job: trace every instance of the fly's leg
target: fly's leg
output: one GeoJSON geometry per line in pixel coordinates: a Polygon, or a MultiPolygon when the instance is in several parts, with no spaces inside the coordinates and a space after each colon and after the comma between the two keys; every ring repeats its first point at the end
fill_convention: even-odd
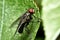
{"type": "Polygon", "coordinates": [[[25,25],[25,30],[29,35],[30,31],[29,28],[26,26],[30,24],[29,23],[28,21],[25,25]]]}
{"type": "Polygon", "coordinates": [[[34,18],[38,20],[35,22],[41,22],[42,20],[42,19],[37,17],[33,15],[34,18]]]}

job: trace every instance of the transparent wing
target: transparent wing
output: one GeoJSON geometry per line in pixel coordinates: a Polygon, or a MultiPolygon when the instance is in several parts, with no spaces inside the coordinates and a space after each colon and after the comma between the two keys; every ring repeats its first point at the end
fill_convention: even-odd
{"type": "Polygon", "coordinates": [[[15,26],[16,25],[18,25],[21,19],[25,14],[24,14],[18,18],[16,18],[18,19],[14,21],[9,28],[11,28],[15,26]]]}
{"type": "Polygon", "coordinates": [[[19,29],[19,26],[20,28],[23,23],[23,18],[25,14],[23,14],[23,15],[13,22],[9,28],[13,30],[14,30],[14,33],[13,38],[19,29]]]}
{"type": "Polygon", "coordinates": [[[17,24],[18,24],[21,18],[20,16],[19,18],[16,18],[18,19],[14,21],[9,28],[15,27],[13,26],[17,24]]]}
{"type": "Polygon", "coordinates": [[[9,28],[13,34],[12,38],[10,39],[14,38],[18,30],[16,29],[18,29],[18,25],[20,21],[22,16],[18,17],[20,18],[16,18],[18,19],[14,21],[9,28]]]}

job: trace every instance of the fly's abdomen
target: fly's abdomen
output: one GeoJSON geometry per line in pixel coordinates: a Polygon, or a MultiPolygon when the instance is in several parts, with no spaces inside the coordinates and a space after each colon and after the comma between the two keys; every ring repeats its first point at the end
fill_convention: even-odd
{"type": "Polygon", "coordinates": [[[24,22],[21,26],[20,28],[19,26],[18,32],[21,33],[23,32],[24,27],[25,23],[24,22]]]}

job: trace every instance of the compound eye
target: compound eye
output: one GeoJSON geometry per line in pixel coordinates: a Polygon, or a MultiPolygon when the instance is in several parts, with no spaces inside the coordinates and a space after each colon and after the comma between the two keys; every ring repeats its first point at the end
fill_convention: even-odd
{"type": "Polygon", "coordinates": [[[34,13],[34,9],[31,8],[27,11],[29,11],[29,13],[33,14],[34,13]]]}

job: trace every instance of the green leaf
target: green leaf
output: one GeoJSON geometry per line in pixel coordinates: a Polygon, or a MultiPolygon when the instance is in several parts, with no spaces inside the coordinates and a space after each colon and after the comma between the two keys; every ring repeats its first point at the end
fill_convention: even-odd
{"type": "MultiPolygon", "coordinates": [[[[0,5],[0,38],[1,40],[34,40],[35,39],[36,34],[39,28],[40,23],[39,22],[36,22],[38,19],[37,19],[33,17],[33,19],[32,20],[33,22],[30,22],[30,24],[26,27],[29,28],[27,29],[28,31],[26,31],[26,28],[24,28],[24,30],[22,34],[17,33],[16,35],[13,37],[14,34],[15,32],[17,27],[17,22],[16,25],[14,25],[15,27],[12,28],[11,29],[9,28],[14,21],[26,12],[29,8],[34,8],[35,11],[35,14],[34,14],[36,17],[38,17],[38,18],[42,18],[43,21],[44,31],[45,31],[45,40],[55,40],[59,34],[60,32],[60,25],[59,24],[60,24],[59,20],[60,21],[60,0],[43,0],[42,2],[41,0],[0,0],[0,3],[1,5],[0,5]],[[35,3],[37,4],[35,5],[35,3]],[[41,5],[41,3],[43,4],[41,5]],[[34,3],[34,2],[36,2],[34,3]],[[42,7],[44,7],[42,8],[42,7]],[[39,12],[41,12],[39,13],[39,12]],[[41,13],[43,13],[41,14],[41,13]],[[28,29],[29,29],[29,30],[28,29]]],[[[38,40],[40,40],[40,38],[37,38],[36,40],[38,39],[38,40]]],[[[42,39],[42,38],[41,38],[42,39]]]]}
{"type": "MultiPolygon", "coordinates": [[[[33,1],[34,0],[3,0],[3,5],[2,3],[3,7],[3,8],[2,12],[3,10],[2,17],[3,17],[1,21],[4,23],[0,25],[3,25],[2,29],[2,33],[1,40],[25,40],[23,39],[28,40],[34,40],[39,27],[39,24],[41,23],[37,22],[35,23],[30,22],[29,26],[28,24],[29,31],[30,29],[29,34],[24,30],[22,34],[16,34],[13,38],[14,33],[15,33],[17,26],[18,25],[17,24],[13,26],[16,26],[16,27],[14,27],[11,29],[9,28],[14,21],[19,17],[25,13],[29,8],[34,8],[35,12],[35,14],[34,15],[38,17],[39,17],[40,12],[39,14],[37,7],[36,9],[36,6],[33,1]]],[[[33,20],[32,18],[33,22],[34,22],[38,19],[33,18],[33,20]]]]}
{"type": "Polygon", "coordinates": [[[58,35],[59,35],[60,31],[60,0],[43,0],[42,5],[43,5],[43,9],[42,14],[43,12],[42,17],[44,25],[45,35],[46,36],[45,40],[55,40],[58,35]]]}

